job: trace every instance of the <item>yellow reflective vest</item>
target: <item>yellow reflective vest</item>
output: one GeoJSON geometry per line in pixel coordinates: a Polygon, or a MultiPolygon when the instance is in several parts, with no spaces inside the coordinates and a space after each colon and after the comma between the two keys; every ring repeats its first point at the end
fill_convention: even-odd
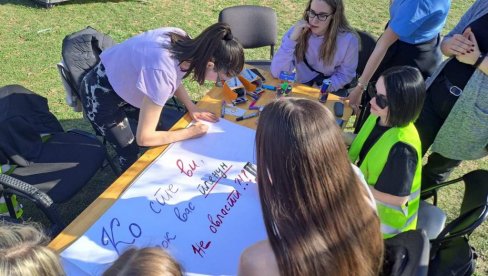
{"type": "MultiPolygon", "coordinates": [[[[381,229],[384,238],[389,238],[394,236],[399,233],[409,230],[416,229],[420,196],[422,159],[420,155],[421,151],[421,142],[417,131],[413,123],[403,127],[393,127],[385,132],[371,148],[366,155],[360,167],[368,184],[374,187],[387,161],[391,149],[397,142],[402,142],[411,146],[416,150],[418,160],[408,201],[402,206],[391,205],[377,200],[376,203],[378,212],[381,222],[381,229]]],[[[349,150],[349,157],[351,162],[355,163],[364,144],[370,134],[375,127],[378,117],[374,115],[370,115],[353,142],[349,150]]],[[[395,185],[395,183],[390,184],[395,185]]]]}

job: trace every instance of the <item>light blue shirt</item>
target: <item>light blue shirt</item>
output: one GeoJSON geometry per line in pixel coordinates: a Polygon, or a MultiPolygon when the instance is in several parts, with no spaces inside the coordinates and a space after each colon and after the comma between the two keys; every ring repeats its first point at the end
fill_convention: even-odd
{"type": "Polygon", "coordinates": [[[389,27],[399,36],[399,40],[412,44],[417,44],[431,40],[437,36],[441,31],[446,21],[451,2],[450,0],[393,0],[390,9],[390,18],[389,27]]]}

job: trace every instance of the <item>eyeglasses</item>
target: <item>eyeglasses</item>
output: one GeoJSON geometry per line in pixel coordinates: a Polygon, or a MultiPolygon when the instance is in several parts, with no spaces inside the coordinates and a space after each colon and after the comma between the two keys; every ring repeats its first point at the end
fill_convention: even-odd
{"type": "Polygon", "coordinates": [[[387,96],[377,94],[373,97],[375,97],[376,104],[377,104],[379,108],[384,109],[389,105],[389,103],[386,97],[387,96]]]}
{"type": "Polygon", "coordinates": [[[312,20],[315,16],[320,21],[326,21],[328,17],[332,15],[332,14],[321,13],[317,14],[315,11],[311,10],[310,9],[307,13],[309,20],[312,20]]]}

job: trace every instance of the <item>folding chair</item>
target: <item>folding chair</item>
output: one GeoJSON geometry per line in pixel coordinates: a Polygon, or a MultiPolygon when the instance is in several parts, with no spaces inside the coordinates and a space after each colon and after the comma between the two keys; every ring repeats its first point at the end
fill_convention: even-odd
{"type": "Polygon", "coordinates": [[[468,173],[459,178],[426,188],[422,190],[421,194],[422,200],[434,196],[434,205],[424,202],[419,211],[419,218],[417,228],[426,230],[431,233],[431,246],[429,275],[468,275],[474,271],[474,261],[476,258],[476,254],[473,248],[469,244],[469,237],[473,231],[485,221],[488,215],[488,170],[479,169],[468,173]],[[444,227],[435,223],[441,224],[438,213],[443,211],[436,206],[437,202],[437,189],[462,181],[464,182],[465,189],[459,216],[450,222],[444,227]],[[431,207],[426,211],[421,209],[426,206],[431,207]]]}
{"type": "MultiPolygon", "coordinates": [[[[2,171],[7,173],[10,177],[1,174],[1,185],[10,215],[15,215],[10,197],[12,193],[33,201],[41,208],[54,225],[54,232],[62,229],[63,225],[56,215],[50,213],[52,202],[59,203],[67,201],[86,185],[95,173],[101,168],[104,161],[109,159],[104,146],[94,135],[78,130],[73,130],[65,132],[59,122],[49,110],[46,99],[19,85],[11,85],[0,88],[0,117],[0,165],[2,165],[2,171]]],[[[116,168],[112,168],[116,173],[116,168]]]]}
{"type": "Polygon", "coordinates": [[[429,242],[424,230],[411,230],[409,231],[403,232],[391,238],[385,240],[385,254],[382,275],[395,276],[423,276],[427,275],[429,262],[429,242]]]}
{"type": "Polygon", "coordinates": [[[242,45],[246,49],[258,48],[266,46],[270,46],[270,55],[269,60],[248,60],[246,63],[255,67],[268,71],[270,70],[271,60],[274,54],[274,46],[276,45],[277,37],[277,17],[276,13],[272,8],[260,6],[247,5],[224,8],[219,14],[218,22],[220,22],[229,24],[234,36],[242,45]]]}

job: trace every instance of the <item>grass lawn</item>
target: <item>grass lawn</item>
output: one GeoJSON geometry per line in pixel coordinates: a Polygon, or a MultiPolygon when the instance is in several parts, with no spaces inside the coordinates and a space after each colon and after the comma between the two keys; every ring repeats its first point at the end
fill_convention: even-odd
{"type": "MultiPolygon", "coordinates": [[[[87,26],[91,26],[111,36],[119,42],[144,31],[164,26],[172,26],[181,27],[194,36],[209,25],[217,21],[219,11],[225,7],[242,4],[251,4],[268,6],[277,10],[279,23],[279,39],[288,28],[301,17],[306,1],[276,0],[251,0],[247,1],[227,0],[218,1],[212,0],[203,1],[145,0],[74,0],[56,6],[50,9],[41,8],[29,0],[0,0],[0,86],[11,84],[20,84],[48,98],[51,111],[56,115],[66,129],[77,127],[91,132],[89,124],[83,120],[81,114],[73,112],[64,102],[64,92],[55,64],[61,59],[61,42],[66,35],[79,30],[87,26]]],[[[346,5],[347,15],[350,22],[354,27],[379,35],[388,20],[388,0],[347,0],[346,5]]],[[[72,220],[106,188],[115,178],[108,168],[97,174],[95,178],[71,201],[62,205],[63,216],[68,222],[72,220]]],[[[472,235],[471,244],[478,250],[479,256],[477,275],[488,275],[488,224],[486,223],[472,235]]],[[[451,187],[441,190],[440,207],[449,212],[449,220],[457,216],[463,193],[462,187],[451,187]]],[[[474,0],[452,1],[452,8],[444,32],[451,29],[474,0]]],[[[478,168],[488,168],[488,158],[475,161],[465,162],[455,172],[452,177],[456,177],[478,168]]],[[[185,82],[195,100],[199,100],[211,84],[201,87],[190,81],[185,82]]],[[[246,58],[267,58],[268,49],[246,50],[246,58]]],[[[26,206],[27,217],[37,221],[43,217],[30,206],[26,206]]]]}

